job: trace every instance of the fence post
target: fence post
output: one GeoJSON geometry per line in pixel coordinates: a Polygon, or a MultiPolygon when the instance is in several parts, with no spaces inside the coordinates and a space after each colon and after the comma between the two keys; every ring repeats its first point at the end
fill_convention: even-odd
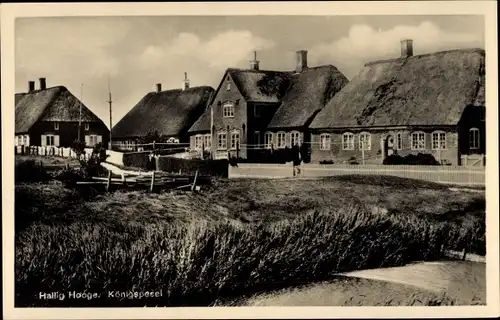
{"type": "Polygon", "coordinates": [[[365,142],[363,137],[362,144],[362,164],[365,165],[365,142]]]}
{"type": "Polygon", "coordinates": [[[157,150],[156,149],[155,141],[153,141],[153,151],[157,150]]]}
{"type": "Polygon", "coordinates": [[[155,171],[153,171],[152,174],[150,189],[150,192],[153,192],[154,187],[155,175],[155,171]]]}
{"type": "Polygon", "coordinates": [[[108,170],[108,178],[106,186],[106,192],[109,192],[111,181],[111,177],[112,175],[111,170],[108,170]]]}
{"type": "Polygon", "coordinates": [[[462,261],[465,261],[466,259],[467,252],[465,246],[464,249],[462,251],[462,261]]]}
{"type": "Polygon", "coordinates": [[[196,171],[193,183],[191,189],[191,191],[194,191],[195,189],[197,179],[198,175],[198,170],[196,170],[196,171]]]}

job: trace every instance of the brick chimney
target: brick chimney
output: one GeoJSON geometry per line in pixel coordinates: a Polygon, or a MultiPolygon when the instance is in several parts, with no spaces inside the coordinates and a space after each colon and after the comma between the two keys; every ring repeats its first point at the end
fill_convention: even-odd
{"type": "Polygon", "coordinates": [[[249,62],[250,66],[250,70],[259,70],[259,61],[257,59],[257,52],[255,51],[253,52],[254,56],[254,59],[249,62]]]}
{"type": "Polygon", "coordinates": [[[35,81],[29,81],[28,83],[29,87],[28,92],[31,92],[35,90],[35,81]]]}
{"type": "Polygon", "coordinates": [[[40,88],[40,90],[45,90],[46,88],[46,78],[39,78],[40,88]]]}
{"type": "Polygon", "coordinates": [[[401,41],[401,57],[404,58],[413,56],[413,40],[410,39],[406,39],[401,41]]]}
{"type": "Polygon", "coordinates": [[[183,82],[183,90],[185,90],[189,88],[190,86],[190,82],[187,76],[187,73],[186,72],[184,73],[185,75],[183,82]]]}
{"type": "Polygon", "coordinates": [[[296,58],[297,62],[296,67],[296,72],[299,73],[303,71],[308,67],[307,64],[307,51],[305,50],[300,50],[296,52],[296,58]]]}
{"type": "Polygon", "coordinates": [[[162,90],[162,84],[161,83],[157,83],[156,86],[156,92],[161,92],[162,90]]]}

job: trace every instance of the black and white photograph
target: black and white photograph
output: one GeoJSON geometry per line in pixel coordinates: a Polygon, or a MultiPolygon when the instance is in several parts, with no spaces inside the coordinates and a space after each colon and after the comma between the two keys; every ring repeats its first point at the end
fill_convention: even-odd
{"type": "MultiPolygon", "coordinates": [[[[373,12],[353,3],[316,3],[316,9],[301,10],[301,3],[274,3],[279,9],[264,11],[268,4],[256,3],[246,11],[244,4],[204,3],[210,14],[188,3],[154,4],[130,3],[132,10],[122,9],[116,4],[82,5],[84,14],[68,3],[57,13],[57,5],[34,5],[30,14],[22,14],[29,4],[6,5],[2,13],[2,156],[3,190],[4,252],[4,281],[8,281],[11,319],[23,319],[21,310],[36,318],[38,312],[61,310],[50,318],[84,318],[86,310],[103,310],[99,318],[119,316],[111,308],[121,308],[119,318],[154,316],[139,311],[184,310],[201,306],[187,318],[206,317],[219,310],[221,318],[245,316],[222,312],[247,307],[377,307],[429,310],[428,316],[458,306],[470,306],[469,315],[498,315],[498,244],[498,143],[497,56],[495,3],[485,1],[467,5],[448,1],[440,6],[426,1],[422,10],[376,11],[399,3],[372,2],[373,12]]],[[[361,308],[340,308],[346,318],[354,315],[361,308]]],[[[307,314],[289,310],[288,316],[307,314]]]]}

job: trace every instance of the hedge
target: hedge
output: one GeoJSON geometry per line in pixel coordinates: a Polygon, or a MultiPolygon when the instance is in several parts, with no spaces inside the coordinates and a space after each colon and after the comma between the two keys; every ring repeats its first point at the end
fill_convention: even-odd
{"type": "Polygon", "coordinates": [[[150,158],[149,157],[151,153],[152,152],[145,152],[143,153],[125,153],[123,156],[123,162],[124,166],[129,167],[138,168],[146,170],[148,170],[152,169],[151,164],[150,158]]]}
{"type": "Polygon", "coordinates": [[[228,160],[224,159],[220,160],[196,160],[175,158],[166,156],[162,156],[157,159],[157,169],[161,171],[172,172],[180,172],[187,174],[194,174],[198,170],[199,175],[207,175],[228,178],[228,160]]]}
{"type": "Polygon", "coordinates": [[[391,155],[384,159],[383,164],[390,165],[440,165],[440,163],[435,159],[433,155],[427,154],[418,153],[417,155],[410,154],[404,157],[395,154],[391,155]]]}

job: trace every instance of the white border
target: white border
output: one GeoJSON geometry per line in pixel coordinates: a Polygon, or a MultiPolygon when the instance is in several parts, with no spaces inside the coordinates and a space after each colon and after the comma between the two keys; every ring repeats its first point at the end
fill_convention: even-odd
{"type": "Polygon", "coordinates": [[[3,237],[3,276],[4,318],[9,319],[76,319],[84,317],[88,319],[171,318],[185,319],[198,318],[202,319],[217,318],[221,319],[236,318],[383,318],[395,317],[399,318],[420,317],[431,318],[454,317],[490,317],[499,315],[499,251],[498,234],[499,218],[498,211],[498,112],[497,21],[495,1],[421,1],[401,2],[352,1],[348,2],[295,2],[239,3],[54,3],[47,4],[37,3],[10,4],[1,3],[1,49],[2,117],[3,237]],[[14,18],[19,17],[64,16],[97,16],[198,15],[258,15],[438,15],[479,14],[485,16],[486,62],[487,67],[486,96],[488,111],[487,123],[488,137],[487,145],[488,159],[486,171],[487,219],[487,306],[461,307],[251,307],[229,308],[216,307],[210,308],[93,308],[79,309],[42,308],[32,309],[14,308],[14,257],[13,210],[14,188],[13,170],[14,158],[12,151],[14,144],[14,107],[14,85],[14,18]]]}

